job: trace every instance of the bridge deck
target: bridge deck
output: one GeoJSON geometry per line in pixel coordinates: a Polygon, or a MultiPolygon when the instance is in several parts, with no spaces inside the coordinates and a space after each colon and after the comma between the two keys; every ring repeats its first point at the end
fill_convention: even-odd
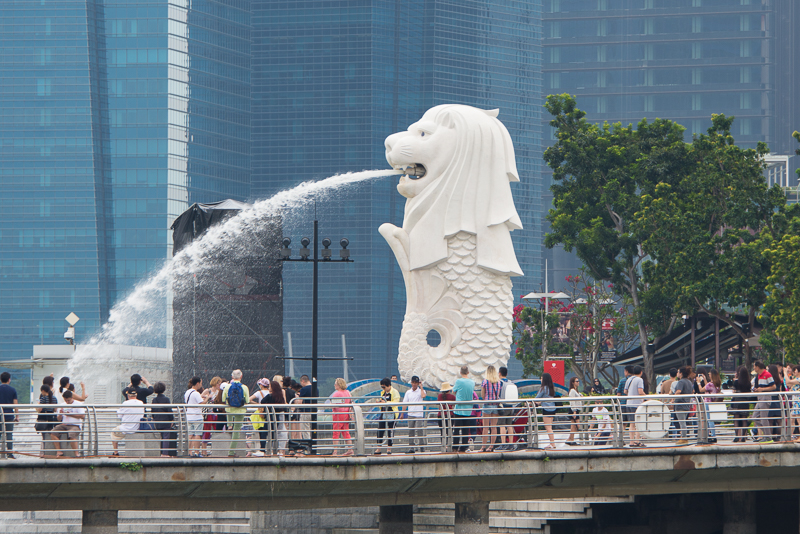
{"type": "Polygon", "coordinates": [[[87,510],[266,510],[527,499],[758,490],[800,488],[800,458],[796,444],[741,444],[734,446],[703,446],[633,449],[522,451],[511,453],[443,454],[393,457],[348,457],[163,459],[159,458],[128,459],[102,458],[0,461],[0,510],[82,509],[87,510]]]}

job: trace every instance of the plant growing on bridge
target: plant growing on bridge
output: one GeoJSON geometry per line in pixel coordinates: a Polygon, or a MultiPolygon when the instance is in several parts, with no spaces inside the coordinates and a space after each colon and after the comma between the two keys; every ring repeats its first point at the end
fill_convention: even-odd
{"type": "Polygon", "coordinates": [[[119,468],[126,469],[132,472],[136,472],[140,471],[143,467],[144,466],[140,463],[132,462],[122,462],[119,464],[119,468]]]}

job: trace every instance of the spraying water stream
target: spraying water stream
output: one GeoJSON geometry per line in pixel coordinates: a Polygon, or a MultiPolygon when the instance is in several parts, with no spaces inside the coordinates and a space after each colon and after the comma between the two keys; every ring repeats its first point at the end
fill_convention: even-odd
{"type": "Polygon", "coordinates": [[[157,272],[137,284],[127,297],[114,305],[109,314],[109,321],[89,341],[78,346],[68,366],[68,373],[89,380],[102,376],[104,370],[96,365],[102,358],[103,346],[112,344],[129,345],[146,345],[149,340],[156,339],[165,332],[166,310],[165,305],[168,294],[179,284],[191,279],[191,275],[199,273],[220,256],[233,257],[258,241],[255,236],[284,211],[301,207],[313,199],[320,199],[340,188],[385,176],[402,174],[395,170],[371,170],[332,176],[323,180],[304,182],[293,188],[279,192],[270,198],[256,202],[251,208],[211,228],[200,238],[180,251],[157,272]]]}

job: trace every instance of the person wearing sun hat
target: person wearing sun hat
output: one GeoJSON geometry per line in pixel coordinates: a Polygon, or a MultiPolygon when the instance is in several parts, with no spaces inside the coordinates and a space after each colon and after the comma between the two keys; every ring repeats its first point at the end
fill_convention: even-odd
{"type": "Polygon", "coordinates": [[[249,399],[250,403],[254,403],[259,404],[264,397],[270,393],[270,380],[267,378],[262,378],[257,381],[258,388],[259,386],[259,390],[252,394],[249,399]]]}
{"type": "Polygon", "coordinates": [[[439,410],[438,414],[437,421],[442,433],[442,439],[445,440],[444,419],[446,417],[452,417],[453,404],[450,402],[456,400],[456,396],[452,392],[452,387],[448,381],[442,383],[437,399],[441,403],[447,403],[442,405],[445,407],[446,411],[439,410]]]}

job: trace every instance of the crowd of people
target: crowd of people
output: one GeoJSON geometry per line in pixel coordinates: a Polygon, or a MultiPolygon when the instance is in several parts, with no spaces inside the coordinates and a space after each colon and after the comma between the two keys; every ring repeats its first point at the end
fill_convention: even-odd
{"type": "MultiPolygon", "coordinates": [[[[185,405],[189,456],[197,458],[211,456],[212,436],[221,432],[230,433],[227,455],[233,457],[242,449],[250,456],[311,454],[312,448],[312,421],[315,408],[307,406],[315,392],[307,374],[297,380],[279,375],[257,380],[253,393],[243,382],[242,370],[234,370],[227,381],[215,375],[206,386],[200,377],[192,377],[181,400],[185,405]]],[[[658,399],[669,408],[670,425],[669,436],[678,444],[687,444],[691,433],[698,433],[698,417],[703,413],[710,444],[717,441],[717,428],[712,414],[718,409],[731,413],[736,443],[750,439],[765,444],[781,438],[781,414],[789,414],[790,435],[800,432],[800,397],[783,400],[771,392],[789,391],[800,392],[800,366],[768,365],[756,360],[753,379],[746,366],[740,366],[734,378],[724,385],[717,369],[673,368],[656,389],[658,399]],[[723,387],[739,395],[726,405],[723,401],[723,387]],[[697,402],[705,403],[700,411],[697,402]]],[[[452,420],[452,452],[514,450],[524,441],[517,419],[526,417],[516,384],[507,378],[508,368],[489,366],[479,385],[470,377],[470,369],[464,365],[454,383],[444,382],[439,390],[435,418],[444,439],[445,419],[452,420]]],[[[565,411],[568,429],[567,446],[577,446],[580,435],[584,444],[605,445],[610,441],[613,427],[607,399],[587,399],[579,377],[570,378],[566,400],[558,400],[552,376],[545,372],[533,404],[537,407],[546,439],[543,448],[556,447],[554,427],[558,411],[562,414],[558,424],[562,426],[565,411]]],[[[160,434],[160,453],[163,458],[178,455],[178,435],[173,404],[162,381],[154,384],[135,373],[122,393],[124,400],[116,412],[119,422],[110,433],[112,456],[120,456],[120,444],[136,433],[146,431],[160,434]],[[151,396],[151,407],[144,408],[151,396]]],[[[396,445],[395,431],[402,419],[407,430],[405,453],[426,452],[426,393],[418,376],[413,376],[402,398],[395,386],[397,376],[381,380],[377,406],[370,409],[377,420],[375,455],[391,454],[396,445]]],[[[42,379],[35,428],[51,444],[58,458],[71,449],[71,455],[80,456],[78,441],[87,412],[83,404],[90,395],[82,382],[77,389],[67,376],[60,379],[57,389],[52,375],[42,379]]],[[[637,428],[636,414],[651,388],[640,366],[627,366],[617,388],[606,389],[598,378],[588,388],[591,395],[619,395],[627,447],[644,447],[643,429],[637,428]]],[[[353,456],[351,396],[344,378],[337,378],[326,409],[331,413],[331,443],[335,455],[353,456]]],[[[19,421],[17,392],[11,387],[9,372],[0,373],[0,400],[7,458],[14,458],[13,438],[14,426],[19,421]]]]}

